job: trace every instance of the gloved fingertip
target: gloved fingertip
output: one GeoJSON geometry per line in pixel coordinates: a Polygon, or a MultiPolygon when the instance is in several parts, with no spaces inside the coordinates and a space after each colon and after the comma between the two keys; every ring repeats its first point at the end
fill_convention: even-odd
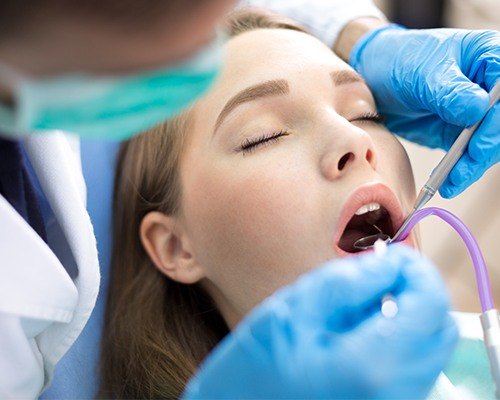
{"type": "Polygon", "coordinates": [[[473,125],[479,121],[484,115],[487,109],[489,101],[489,94],[478,85],[473,82],[454,87],[457,92],[452,101],[449,102],[448,107],[449,112],[454,114],[448,122],[463,127],[468,127],[473,125]]]}
{"type": "Polygon", "coordinates": [[[468,145],[467,154],[477,163],[492,165],[496,160],[500,160],[500,153],[498,150],[500,147],[500,142],[498,134],[498,127],[500,123],[500,103],[494,106],[488,113],[477,130],[472,137],[468,145]]]}
{"type": "Polygon", "coordinates": [[[467,154],[464,154],[452,169],[449,174],[446,180],[452,185],[458,187],[463,185],[469,178],[471,174],[471,161],[467,154]]]}
{"type": "Polygon", "coordinates": [[[439,190],[439,192],[442,198],[449,199],[453,198],[460,194],[462,190],[461,191],[460,187],[454,185],[448,181],[443,184],[439,190]]]}
{"type": "Polygon", "coordinates": [[[451,197],[451,192],[448,186],[444,184],[440,187],[439,192],[440,196],[445,199],[450,199],[451,197]]]}
{"type": "Polygon", "coordinates": [[[470,142],[467,151],[469,157],[477,163],[482,162],[480,163],[489,164],[491,163],[491,154],[490,156],[492,146],[488,148],[482,137],[478,139],[470,142]]]}

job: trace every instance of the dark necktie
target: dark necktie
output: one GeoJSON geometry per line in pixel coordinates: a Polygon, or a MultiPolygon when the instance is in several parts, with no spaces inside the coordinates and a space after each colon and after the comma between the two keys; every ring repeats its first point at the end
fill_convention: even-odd
{"type": "Polygon", "coordinates": [[[0,193],[32,227],[45,242],[47,242],[47,237],[43,218],[39,202],[32,178],[27,168],[25,156],[18,141],[16,141],[0,138],[0,193]]]}

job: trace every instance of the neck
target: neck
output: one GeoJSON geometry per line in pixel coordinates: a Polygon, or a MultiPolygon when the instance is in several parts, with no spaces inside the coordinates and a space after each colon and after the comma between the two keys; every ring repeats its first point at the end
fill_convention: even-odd
{"type": "Polygon", "coordinates": [[[236,308],[220,290],[211,282],[207,279],[202,280],[202,286],[212,299],[226,323],[230,330],[233,330],[237,324],[241,321],[242,315],[236,308]]]}

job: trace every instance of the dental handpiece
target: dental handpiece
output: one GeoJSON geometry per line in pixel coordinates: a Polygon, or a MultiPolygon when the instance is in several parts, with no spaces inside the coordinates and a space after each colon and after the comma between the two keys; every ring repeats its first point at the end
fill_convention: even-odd
{"type": "MultiPolygon", "coordinates": [[[[473,134],[485,118],[487,111],[481,120],[471,127],[464,129],[457,138],[449,150],[441,160],[437,166],[432,172],[429,178],[420,191],[416,201],[412,212],[407,217],[401,226],[389,242],[393,242],[398,240],[405,229],[414,213],[419,210],[435,195],[452,169],[464,153],[473,134]]],[[[500,79],[490,92],[490,98],[488,111],[493,107],[500,98],[500,79]]]]}
{"type": "Polygon", "coordinates": [[[495,392],[496,399],[500,399],[500,316],[497,309],[491,309],[479,315],[483,329],[483,335],[492,375],[496,388],[496,394],[495,392]]]}

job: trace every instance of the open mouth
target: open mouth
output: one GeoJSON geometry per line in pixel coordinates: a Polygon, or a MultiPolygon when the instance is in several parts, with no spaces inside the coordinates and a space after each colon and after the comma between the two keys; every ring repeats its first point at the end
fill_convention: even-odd
{"type": "Polygon", "coordinates": [[[393,238],[398,226],[403,222],[403,213],[401,205],[393,192],[385,185],[378,183],[363,186],[354,191],[346,203],[340,217],[335,243],[338,251],[341,255],[348,255],[345,253],[357,253],[364,250],[355,247],[356,241],[365,237],[380,234],[393,238]]]}
{"type": "Polygon", "coordinates": [[[354,244],[360,239],[371,235],[384,234],[392,238],[395,232],[390,214],[386,208],[378,203],[372,202],[359,208],[348,222],[339,240],[338,245],[341,249],[349,253],[355,253],[363,250],[355,248],[354,244]]]}

